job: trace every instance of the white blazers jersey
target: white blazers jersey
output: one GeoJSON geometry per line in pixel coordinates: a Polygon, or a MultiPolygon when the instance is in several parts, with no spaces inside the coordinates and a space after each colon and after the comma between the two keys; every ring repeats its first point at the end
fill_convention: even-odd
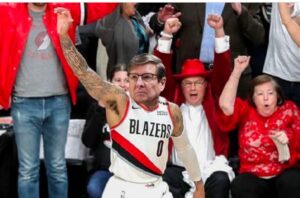
{"type": "Polygon", "coordinates": [[[154,182],[158,180],[164,172],[168,158],[168,143],[173,130],[173,124],[170,113],[169,105],[165,98],[159,96],[159,102],[157,108],[152,111],[147,110],[141,105],[137,104],[134,100],[129,97],[129,101],[127,105],[127,109],[125,115],[118,125],[111,128],[112,147],[110,171],[116,176],[127,181],[141,183],[145,183],[154,182]]]}

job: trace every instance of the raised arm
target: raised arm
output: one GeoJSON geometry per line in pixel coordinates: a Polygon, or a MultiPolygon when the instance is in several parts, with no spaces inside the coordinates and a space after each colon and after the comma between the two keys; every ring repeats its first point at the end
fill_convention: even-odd
{"type": "Polygon", "coordinates": [[[209,91],[208,89],[206,95],[210,91],[215,100],[215,105],[219,107],[218,101],[222,91],[231,73],[232,69],[230,54],[229,47],[229,36],[226,36],[223,27],[223,20],[221,16],[216,14],[212,14],[208,16],[207,21],[208,25],[215,30],[215,48],[214,65],[211,74],[210,80],[209,81],[210,89],[209,91]]]}
{"type": "Polygon", "coordinates": [[[225,85],[220,97],[219,102],[220,107],[225,115],[232,115],[234,111],[234,105],[235,101],[240,77],[242,73],[246,68],[249,64],[250,58],[249,56],[238,56],[234,61],[234,68],[226,84],[225,85]]]}
{"type": "Polygon", "coordinates": [[[171,47],[173,35],[175,33],[180,29],[181,25],[181,23],[178,18],[170,18],[168,19],[167,19],[164,25],[164,29],[162,32],[161,36],[158,40],[158,44],[156,50],[154,50],[154,54],[160,58],[163,62],[166,68],[166,76],[167,80],[166,82],[164,91],[160,94],[163,96],[169,101],[175,102],[174,101],[174,93],[175,95],[174,87],[177,83],[173,76],[172,67],[172,58],[171,47]]]}
{"type": "Polygon", "coordinates": [[[127,97],[125,91],[121,89],[121,88],[103,80],[101,77],[88,66],[85,60],[77,50],[67,34],[69,27],[73,20],[71,16],[69,11],[64,9],[56,10],[58,16],[57,23],[57,29],[59,36],[62,49],[65,57],[76,76],[77,76],[88,92],[92,97],[105,106],[106,109],[113,110],[116,114],[120,115],[120,111],[124,109],[127,101],[127,97]]]}
{"type": "Polygon", "coordinates": [[[292,18],[291,14],[292,12],[293,4],[289,3],[278,3],[279,10],[283,26],[284,24],[291,37],[294,41],[299,48],[300,46],[300,26],[294,18],[292,18]]]}

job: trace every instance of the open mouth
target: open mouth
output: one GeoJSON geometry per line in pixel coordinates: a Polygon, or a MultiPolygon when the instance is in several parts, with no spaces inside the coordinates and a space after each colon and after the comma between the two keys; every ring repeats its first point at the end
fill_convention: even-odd
{"type": "Polygon", "coordinates": [[[264,107],[267,108],[271,105],[265,104],[264,107]]]}
{"type": "Polygon", "coordinates": [[[192,100],[193,99],[197,98],[198,94],[189,94],[189,96],[192,100]]]}

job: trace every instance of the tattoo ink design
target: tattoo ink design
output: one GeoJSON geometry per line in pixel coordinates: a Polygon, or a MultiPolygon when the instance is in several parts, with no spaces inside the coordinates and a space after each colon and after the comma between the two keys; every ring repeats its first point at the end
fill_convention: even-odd
{"type": "MultiPolygon", "coordinates": [[[[124,91],[122,89],[115,86],[110,83],[103,80],[101,78],[97,73],[90,68],[85,60],[75,47],[69,37],[65,36],[61,36],[60,39],[63,52],[68,63],[72,69],[75,74],[79,79],[86,89],[91,96],[98,101],[102,98],[106,98],[109,94],[124,95],[124,91]]],[[[119,115],[119,113],[116,100],[110,100],[106,101],[109,107],[119,115]]]]}

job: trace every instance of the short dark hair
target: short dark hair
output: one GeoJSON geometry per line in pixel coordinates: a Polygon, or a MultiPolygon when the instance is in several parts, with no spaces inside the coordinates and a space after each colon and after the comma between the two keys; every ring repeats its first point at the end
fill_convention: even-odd
{"type": "Polygon", "coordinates": [[[118,64],[116,65],[109,69],[109,70],[107,78],[109,81],[113,81],[112,80],[116,72],[121,71],[126,71],[127,73],[127,68],[126,64],[118,64]]]}
{"type": "Polygon", "coordinates": [[[143,54],[139,54],[133,57],[128,64],[128,69],[127,67],[128,74],[134,67],[138,66],[142,66],[150,63],[156,66],[156,73],[158,81],[159,81],[164,77],[166,77],[166,70],[164,65],[161,60],[161,59],[154,55],[145,53],[141,53],[143,54]]]}
{"type": "Polygon", "coordinates": [[[251,106],[256,107],[253,99],[254,91],[255,87],[262,84],[269,82],[271,82],[274,86],[275,90],[277,94],[277,106],[279,106],[283,105],[285,101],[285,97],[284,93],[282,89],[279,85],[275,79],[268,75],[264,74],[258,76],[253,79],[252,80],[249,87],[248,96],[248,100],[251,106]]]}

